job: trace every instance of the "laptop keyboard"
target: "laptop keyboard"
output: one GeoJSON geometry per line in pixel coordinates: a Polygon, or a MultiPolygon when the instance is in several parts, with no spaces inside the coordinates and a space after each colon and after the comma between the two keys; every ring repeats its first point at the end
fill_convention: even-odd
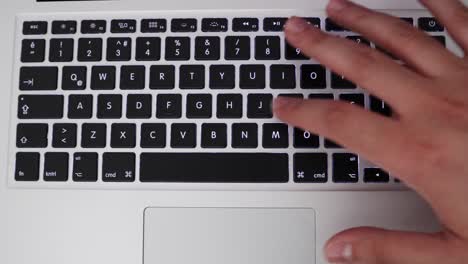
{"type": "MultiPolygon", "coordinates": [[[[391,115],[391,109],[383,101],[367,94],[354,84],[302,55],[301,51],[286,44],[282,30],[289,14],[260,12],[216,13],[205,14],[177,13],[146,14],[142,13],[92,15],[74,14],[18,16],[13,100],[11,172],[10,183],[19,187],[96,188],[160,188],[310,190],[385,190],[402,188],[394,177],[330,140],[282,123],[272,116],[271,101],[279,95],[347,101],[386,116],[391,115]]],[[[312,25],[376,49],[368,40],[335,24],[321,14],[304,16],[312,25]]],[[[406,12],[397,16],[428,32],[446,46],[445,29],[433,18],[406,12]]]]}

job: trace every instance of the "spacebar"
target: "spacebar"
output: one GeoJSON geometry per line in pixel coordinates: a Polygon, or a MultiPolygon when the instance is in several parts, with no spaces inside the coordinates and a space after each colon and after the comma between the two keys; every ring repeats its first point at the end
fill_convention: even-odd
{"type": "Polygon", "coordinates": [[[142,153],[140,161],[140,182],[176,182],[199,183],[283,183],[289,181],[288,158],[288,154],[266,153],[142,153]]]}

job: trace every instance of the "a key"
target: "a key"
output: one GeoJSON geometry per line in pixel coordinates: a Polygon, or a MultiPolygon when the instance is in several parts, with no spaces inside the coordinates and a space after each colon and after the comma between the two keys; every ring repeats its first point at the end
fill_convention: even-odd
{"type": "Polygon", "coordinates": [[[131,38],[108,38],[107,41],[107,61],[130,61],[131,57],[132,46],[132,42],[131,38]]]}
{"type": "Polygon", "coordinates": [[[320,93],[321,94],[309,94],[308,98],[311,99],[329,100],[334,100],[334,95],[332,94],[327,94],[329,93],[324,94],[320,93]]]}
{"type": "Polygon", "coordinates": [[[47,147],[48,143],[48,124],[18,124],[17,126],[16,143],[17,148],[43,148],[47,147]]]}
{"type": "Polygon", "coordinates": [[[75,153],[73,157],[73,181],[78,182],[96,182],[98,177],[98,153],[75,153]]]}
{"type": "Polygon", "coordinates": [[[226,124],[204,124],[202,125],[201,146],[203,148],[226,148],[227,146],[227,128],[226,124]]]}
{"type": "Polygon", "coordinates": [[[70,95],[68,101],[68,118],[73,119],[89,119],[92,117],[93,113],[93,99],[92,95],[70,95]]]}
{"type": "Polygon", "coordinates": [[[81,146],[84,148],[104,148],[106,145],[106,124],[96,124],[86,123],[82,125],[81,134],[81,146]]]}
{"type": "Polygon", "coordinates": [[[161,33],[166,32],[167,28],[167,20],[165,19],[143,19],[141,22],[141,32],[144,33],[161,33]]]}
{"type": "Polygon", "coordinates": [[[189,60],[191,55],[190,48],[190,38],[188,37],[168,37],[166,38],[165,49],[165,59],[168,61],[189,60]]]}
{"type": "Polygon", "coordinates": [[[242,100],[242,95],[240,94],[218,94],[217,99],[217,117],[220,118],[241,118],[243,113],[242,100]]]}
{"type": "Polygon", "coordinates": [[[265,82],[265,65],[261,65],[259,64],[257,65],[241,65],[240,68],[240,83],[239,85],[241,89],[264,89],[266,85],[265,82]]]}
{"type": "Polygon", "coordinates": [[[418,25],[419,29],[429,32],[442,32],[446,29],[444,27],[436,18],[432,17],[422,17],[418,19],[418,25]]]}
{"type": "Polygon", "coordinates": [[[285,58],[288,60],[308,60],[308,59],[302,52],[299,48],[296,48],[292,46],[287,42],[285,42],[285,58]]]}
{"type": "Polygon", "coordinates": [[[256,119],[261,118],[272,118],[273,114],[271,108],[273,97],[271,94],[249,94],[247,100],[247,114],[248,118],[256,119]]]}
{"type": "Polygon", "coordinates": [[[142,124],[141,129],[141,133],[140,146],[143,148],[164,148],[166,145],[166,124],[161,123],[163,124],[142,124]]]}
{"type": "Polygon", "coordinates": [[[63,95],[20,95],[18,99],[18,110],[17,115],[19,119],[59,119],[63,117],[63,113],[64,99],[63,95]]]}
{"type": "Polygon", "coordinates": [[[27,21],[23,23],[23,35],[45,35],[47,32],[48,23],[45,21],[27,21]]]}
{"type": "Polygon", "coordinates": [[[181,67],[180,65],[179,82],[179,88],[184,89],[201,89],[205,88],[205,66],[203,65],[182,65],[181,67]]]}
{"type": "Polygon", "coordinates": [[[358,182],[359,178],[359,163],[358,156],[354,154],[342,153],[334,153],[333,156],[333,182],[338,183],[354,183],[358,182]]]}
{"type": "Polygon", "coordinates": [[[181,118],[182,114],[182,96],[179,94],[160,94],[157,96],[156,109],[156,117],[162,119],[172,119],[181,118]]]}
{"type": "Polygon", "coordinates": [[[100,119],[117,119],[122,117],[122,95],[118,94],[100,94],[102,95],[98,95],[97,116],[100,119]]]}
{"type": "Polygon", "coordinates": [[[280,124],[272,123],[270,124],[264,124],[263,127],[263,147],[266,148],[287,148],[289,145],[289,139],[288,126],[284,124],[280,124]]]}
{"type": "Polygon", "coordinates": [[[126,19],[124,20],[112,20],[111,23],[111,33],[135,33],[136,31],[136,20],[126,19]]]}
{"type": "Polygon", "coordinates": [[[365,106],[364,95],[362,94],[341,94],[340,96],[340,100],[348,102],[354,105],[357,105],[363,107],[365,106]]]}
{"type": "Polygon", "coordinates": [[[134,148],[136,145],[136,128],[135,124],[112,124],[111,131],[111,147],[114,148],[134,148]]]}
{"type": "Polygon", "coordinates": [[[49,61],[52,62],[69,62],[73,61],[74,51],[74,40],[72,39],[51,39],[50,42],[49,57],[49,61]]]}
{"type": "Polygon", "coordinates": [[[65,21],[53,21],[52,24],[52,34],[75,34],[77,30],[77,21],[67,20],[65,21]]]}
{"type": "Polygon", "coordinates": [[[386,183],[390,181],[390,179],[389,174],[385,171],[381,169],[377,168],[365,168],[364,173],[364,182],[369,183],[386,183]]]}
{"type": "Polygon", "coordinates": [[[91,89],[96,90],[111,90],[115,89],[116,75],[116,70],[115,66],[94,66],[92,67],[91,78],[91,89]]]}
{"type": "Polygon", "coordinates": [[[120,75],[121,73],[120,80],[120,89],[125,90],[140,90],[145,88],[145,74],[146,70],[145,66],[138,66],[134,65],[136,66],[122,66],[121,68],[120,75]]]}
{"type": "Polygon", "coordinates": [[[44,39],[26,39],[22,41],[21,62],[25,63],[42,62],[45,60],[45,46],[46,44],[44,39]]]}
{"type": "Polygon", "coordinates": [[[187,95],[187,103],[186,107],[187,111],[187,118],[211,118],[212,116],[212,95],[210,94],[191,94],[187,95]]]}
{"type": "Polygon", "coordinates": [[[174,89],[175,87],[175,66],[173,65],[153,65],[150,69],[150,89],[174,89]]]}
{"type": "Polygon", "coordinates": [[[331,87],[334,89],[352,89],[356,88],[356,85],[345,78],[343,77],[345,76],[341,76],[335,73],[332,73],[331,80],[331,87]]]}
{"type": "Polygon", "coordinates": [[[235,148],[257,148],[258,146],[258,125],[254,123],[237,123],[232,125],[232,147],[235,148]]]}
{"type": "Polygon", "coordinates": [[[202,31],[205,32],[226,32],[228,29],[228,20],[225,18],[206,18],[202,19],[202,31]]]}
{"type": "Polygon", "coordinates": [[[293,172],[294,182],[299,183],[326,183],[328,180],[328,162],[326,153],[295,153],[294,156],[294,165],[293,172]]]}
{"type": "Polygon", "coordinates": [[[106,32],[106,30],[107,24],[105,20],[83,20],[81,23],[81,33],[84,34],[101,34],[106,32]]]}
{"type": "Polygon", "coordinates": [[[20,72],[19,88],[23,91],[29,90],[33,91],[46,90],[56,90],[57,88],[58,71],[58,67],[21,67],[20,72]]]}
{"type": "Polygon", "coordinates": [[[195,148],[196,146],[196,125],[194,124],[172,124],[171,129],[171,147],[174,148],[195,148]]]}
{"type": "Polygon", "coordinates": [[[210,83],[209,85],[211,89],[233,89],[235,86],[235,69],[234,65],[211,65],[210,68],[210,83]]]}
{"type": "Polygon", "coordinates": [[[296,88],[296,70],[295,65],[271,65],[270,68],[270,87],[273,89],[292,89],[296,88]]]}
{"type": "Polygon", "coordinates": [[[250,38],[247,36],[227,36],[225,39],[225,59],[228,60],[249,60],[251,55],[250,56],[251,51],[250,44],[250,38]]]}
{"type": "Polygon", "coordinates": [[[135,181],[135,153],[104,153],[103,155],[102,176],[102,180],[105,182],[131,182],[135,181]]]}
{"type": "Polygon", "coordinates": [[[254,32],[258,31],[259,27],[259,20],[256,18],[234,18],[232,22],[233,26],[233,31],[236,32],[254,32]]]}
{"type": "Polygon", "coordinates": [[[78,61],[84,62],[101,61],[102,59],[102,39],[98,38],[80,38],[78,42],[78,61]]]}
{"type": "Polygon", "coordinates": [[[304,130],[298,128],[294,128],[294,147],[297,148],[319,148],[320,146],[320,141],[319,136],[312,133],[308,131],[304,131],[304,130]]]}
{"type": "Polygon", "coordinates": [[[280,53],[281,53],[280,42],[280,37],[276,36],[258,36],[256,37],[255,38],[255,59],[258,60],[279,60],[281,56],[280,53]]]}
{"type": "Polygon", "coordinates": [[[288,18],[284,17],[268,17],[263,19],[263,30],[267,32],[281,32],[284,30],[284,26],[288,18]]]}
{"type": "Polygon", "coordinates": [[[172,19],[171,22],[171,32],[196,32],[197,30],[197,20],[195,19],[190,18],[186,19],[172,19]]]}
{"type": "Polygon", "coordinates": [[[320,65],[302,65],[301,68],[301,88],[306,89],[324,89],[327,87],[326,78],[326,71],[324,67],[320,65]]]}
{"type": "Polygon", "coordinates": [[[75,148],[77,144],[77,125],[75,124],[71,124],[59,123],[53,125],[53,137],[52,146],[55,148],[75,148]]]}
{"type": "Polygon", "coordinates": [[[213,37],[196,37],[195,42],[195,59],[198,60],[219,60],[220,58],[220,39],[221,38],[212,36],[213,37]]]}
{"type": "Polygon", "coordinates": [[[67,181],[69,177],[69,153],[64,153],[50,152],[45,154],[44,168],[43,175],[44,181],[53,181],[57,182],[62,181],[67,181]]]}
{"type": "Polygon", "coordinates": [[[152,116],[152,96],[149,94],[130,94],[127,98],[126,117],[130,119],[136,119],[151,118],[152,116]]]}
{"type": "Polygon", "coordinates": [[[161,39],[158,37],[139,37],[136,41],[136,58],[134,58],[138,61],[156,61],[160,60],[161,54],[161,39]]]}
{"type": "Polygon", "coordinates": [[[370,96],[370,108],[373,112],[381,114],[381,115],[389,117],[392,116],[392,108],[386,103],[380,99],[374,96],[370,96]]]}
{"type": "Polygon", "coordinates": [[[31,152],[19,152],[16,153],[15,176],[15,181],[38,181],[39,179],[40,154],[31,152]]]}
{"type": "Polygon", "coordinates": [[[65,66],[62,70],[62,89],[65,90],[82,90],[86,89],[87,83],[87,67],[85,66],[65,66]]]}
{"type": "Polygon", "coordinates": [[[344,31],[348,31],[347,29],[337,24],[329,18],[326,18],[325,24],[326,26],[326,31],[333,31],[337,32],[344,31]]]}

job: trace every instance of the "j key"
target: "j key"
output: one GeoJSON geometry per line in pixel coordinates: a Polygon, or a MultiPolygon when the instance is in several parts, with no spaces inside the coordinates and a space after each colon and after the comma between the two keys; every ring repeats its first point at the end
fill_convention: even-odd
{"type": "Polygon", "coordinates": [[[319,136],[315,135],[308,131],[305,131],[301,129],[295,127],[294,132],[294,147],[297,148],[319,148],[320,146],[320,141],[319,136]]]}
{"type": "Polygon", "coordinates": [[[329,100],[334,100],[334,95],[332,94],[309,94],[308,98],[310,99],[314,99],[329,100]]]}
{"type": "Polygon", "coordinates": [[[443,36],[432,36],[433,38],[434,39],[439,42],[442,46],[446,47],[446,38],[443,36]]]}
{"type": "Polygon", "coordinates": [[[114,148],[134,148],[136,145],[136,128],[135,124],[112,124],[111,133],[111,147],[114,148]]]}
{"type": "Polygon", "coordinates": [[[179,88],[184,89],[201,89],[205,88],[205,66],[203,65],[183,65],[181,66],[180,67],[180,71],[179,88]]]}
{"type": "Polygon", "coordinates": [[[63,95],[20,95],[18,101],[18,119],[59,119],[63,117],[63,112],[64,100],[63,95]]]}
{"type": "Polygon", "coordinates": [[[74,44],[74,40],[72,39],[52,39],[50,40],[49,61],[54,62],[71,62],[73,59],[74,44]]]}
{"type": "Polygon", "coordinates": [[[111,33],[132,33],[136,32],[136,20],[112,20],[111,23],[111,33]]]}
{"type": "Polygon", "coordinates": [[[38,153],[24,152],[20,152],[16,154],[15,175],[15,181],[38,181],[39,179],[40,154],[38,153]]]}
{"type": "Polygon", "coordinates": [[[280,37],[276,36],[259,36],[255,38],[255,56],[256,60],[279,60],[281,55],[280,56],[281,51],[280,44],[280,37]]]}
{"type": "Polygon", "coordinates": [[[370,108],[373,112],[381,114],[381,115],[389,117],[392,116],[392,110],[390,106],[386,103],[380,99],[374,96],[370,96],[370,108]]]}
{"type": "Polygon", "coordinates": [[[196,32],[197,30],[197,20],[195,19],[172,19],[171,22],[171,32],[196,32]]]}
{"type": "Polygon", "coordinates": [[[423,17],[418,19],[418,27],[422,30],[429,32],[441,32],[445,30],[444,26],[435,19],[436,18],[430,17],[423,17]]]}
{"type": "Polygon", "coordinates": [[[45,59],[45,40],[41,39],[26,39],[22,41],[21,63],[22,62],[26,63],[33,62],[43,62],[45,59]]]}
{"type": "Polygon", "coordinates": [[[264,124],[263,127],[263,147],[266,148],[287,148],[289,145],[288,126],[284,124],[264,124]]]}
{"type": "Polygon", "coordinates": [[[150,69],[150,89],[174,89],[175,87],[175,66],[173,65],[153,65],[150,69]]]}
{"type": "Polygon", "coordinates": [[[226,148],[227,146],[227,128],[226,124],[204,124],[202,125],[201,146],[203,148],[226,148]]]}
{"type": "Polygon", "coordinates": [[[86,123],[82,125],[81,142],[81,146],[84,148],[104,148],[106,145],[106,124],[94,124],[86,123]]]}
{"type": "Polygon", "coordinates": [[[377,168],[366,168],[364,171],[364,182],[373,183],[386,183],[390,181],[390,179],[389,174],[381,169],[377,168]]]}
{"type": "Polygon", "coordinates": [[[87,67],[85,66],[65,66],[62,70],[62,89],[65,90],[83,90],[86,88],[87,84],[87,67]]]}
{"type": "Polygon", "coordinates": [[[104,153],[103,156],[102,180],[105,182],[135,182],[135,153],[104,153]]]}
{"type": "Polygon", "coordinates": [[[187,113],[187,118],[211,118],[212,116],[212,95],[210,94],[191,94],[187,95],[187,107],[186,105],[187,113]]]}
{"type": "Polygon", "coordinates": [[[340,96],[340,100],[349,102],[349,103],[363,107],[365,106],[365,102],[364,95],[362,94],[341,94],[340,96]]]}
{"type": "Polygon", "coordinates": [[[272,118],[273,114],[271,110],[271,106],[273,98],[274,97],[270,94],[249,94],[248,97],[247,110],[247,114],[248,118],[272,118]]]}
{"type": "Polygon", "coordinates": [[[73,119],[89,119],[92,117],[93,113],[93,99],[92,95],[71,95],[69,96],[68,105],[68,118],[73,119]]]}
{"type": "Polygon", "coordinates": [[[142,148],[164,148],[166,145],[166,124],[142,124],[141,129],[141,133],[140,144],[142,148]]]}
{"type": "Polygon", "coordinates": [[[289,43],[285,42],[285,56],[287,60],[308,60],[308,58],[303,54],[299,48],[296,48],[290,45],[289,43]]]}
{"type": "Polygon", "coordinates": [[[346,31],[348,30],[343,27],[338,25],[335,22],[328,18],[327,17],[325,22],[326,26],[326,31],[346,31]]]}
{"type": "Polygon", "coordinates": [[[306,89],[324,89],[327,87],[326,78],[326,71],[324,67],[320,65],[302,65],[301,68],[301,88],[306,89]]]}
{"type": "Polygon", "coordinates": [[[238,123],[232,125],[232,147],[235,148],[257,148],[258,146],[258,125],[254,123],[238,123]]]}
{"type": "Polygon", "coordinates": [[[152,116],[152,96],[149,94],[130,94],[127,98],[127,105],[126,109],[127,109],[126,117],[130,119],[149,118],[153,117],[152,116]]]}
{"type": "Polygon", "coordinates": [[[243,113],[243,109],[242,96],[241,94],[219,94],[217,97],[217,117],[220,118],[241,118],[243,113]]]}
{"type": "Polygon", "coordinates": [[[359,161],[357,156],[353,154],[343,153],[334,153],[333,156],[333,182],[340,183],[353,183],[358,182],[359,176],[358,177],[359,171],[359,161]]]}
{"type": "Polygon", "coordinates": [[[166,32],[167,28],[167,21],[164,19],[143,19],[141,22],[141,32],[144,33],[159,33],[166,32]]]}
{"type": "Polygon", "coordinates": [[[370,47],[371,45],[369,41],[369,40],[366,39],[360,36],[350,36],[346,37],[346,38],[355,42],[359,44],[362,44],[370,47]]]}
{"type": "Polygon", "coordinates": [[[233,31],[236,32],[254,32],[258,31],[259,27],[259,20],[256,18],[234,18],[233,21],[233,31]]]}
{"type": "Polygon", "coordinates": [[[73,159],[73,181],[78,182],[96,182],[98,177],[98,153],[75,153],[73,159]]]}
{"type": "Polygon", "coordinates": [[[267,17],[269,18],[264,18],[263,23],[263,30],[267,32],[279,32],[283,31],[285,23],[286,23],[287,19],[286,17],[267,17]]]}
{"type": "Polygon", "coordinates": [[[139,37],[136,41],[136,60],[139,61],[156,61],[160,60],[161,54],[161,39],[158,37],[139,37]]]}
{"type": "Polygon", "coordinates": [[[52,34],[75,34],[77,30],[77,22],[75,21],[53,21],[52,24],[52,34]]]}
{"type": "Polygon", "coordinates": [[[116,70],[115,66],[93,66],[92,68],[91,79],[91,89],[96,90],[111,90],[115,89],[116,71],[116,70]]]}
{"type": "Polygon", "coordinates": [[[218,37],[197,37],[195,40],[195,59],[198,60],[219,60],[220,58],[220,38],[218,37]]]}
{"type": "Polygon", "coordinates": [[[52,146],[55,148],[72,148],[76,147],[77,143],[77,125],[75,124],[54,124],[53,127],[53,137],[52,146]]]}
{"type": "Polygon", "coordinates": [[[274,65],[270,66],[270,87],[273,89],[291,89],[296,88],[296,70],[294,65],[274,65]]]}
{"type": "Polygon", "coordinates": [[[251,55],[250,54],[251,50],[250,45],[250,38],[247,36],[229,36],[225,38],[225,59],[228,60],[249,60],[251,55]]]}
{"type": "Polygon", "coordinates": [[[45,181],[67,181],[69,176],[69,153],[45,153],[44,171],[43,176],[45,181]]]}
{"type": "Polygon", "coordinates": [[[48,124],[17,124],[16,146],[19,148],[43,148],[47,147],[48,143],[48,124]]]}
{"type": "Polygon", "coordinates": [[[228,29],[228,20],[224,18],[206,18],[202,19],[202,31],[205,32],[226,32],[228,29]]]}
{"type": "Polygon", "coordinates": [[[331,81],[331,85],[333,89],[352,89],[356,88],[356,85],[343,77],[335,73],[332,73],[331,81]]]}
{"type": "Polygon", "coordinates": [[[81,23],[81,33],[86,34],[98,34],[105,33],[106,31],[106,21],[104,20],[83,20],[81,23]]]}
{"type": "Polygon", "coordinates": [[[294,175],[294,182],[301,183],[326,183],[328,180],[328,161],[326,153],[298,153],[294,155],[294,167],[293,171],[294,175]]]}
{"type": "Polygon", "coordinates": [[[111,95],[98,95],[97,116],[100,119],[116,119],[121,118],[122,114],[122,95],[118,94],[113,94],[111,95]]]}
{"type": "Polygon", "coordinates": [[[338,149],[342,149],[343,147],[335,142],[331,140],[327,139],[326,138],[324,144],[326,148],[338,149]]]}
{"type": "Polygon", "coordinates": [[[162,119],[181,118],[182,114],[182,96],[179,94],[159,94],[157,97],[156,107],[157,107],[156,113],[156,117],[162,119]]]}
{"type": "Polygon", "coordinates": [[[20,77],[19,86],[20,90],[35,90],[33,91],[42,90],[57,90],[58,67],[22,67],[20,70],[20,77]]]}
{"type": "Polygon", "coordinates": [[[265,65],[259,65],[241,65],[240,68],[240,88],[243,89],[264,89],[266,85],[265,84],[265,65]]]}
{"type": "Polygon", "coordinates": [[[211,89],[233,89],[235,86],[235,69],[234,65],[211,65],[210,68],[210,83],[209,85],[211,89]]]}
{"type": "Polygon", "coordinates": [[[26,35],[43,35],[47,33],[47,31],[48,23],[44,21],[29,21],[23,23],[23,34],[26,35]]]}
{"type": "Polygon", "coordinates": [[[107,41],[107,60],[110,61],[128,61],[131,59],[132,43],[130,38],[108,38],[107,41]]]}
{"type": "Polygon", "coordinates": [[[122,66],[121,68],[120,75],[121,73],[120,80],[120,89],[125,90],[135,90],[144,89],[145,85],[145,70],[146,72],[145,66],[122,66]]]}
{"type": "Polygon", "coordinates": [[[102,39],[94,38],[80,38],[78,44],[78,61],[101,61],[102,59],[102,39]]]}
{"type": "Polygon", "coordinates": [[[171,147],[174,148],[195,148],[196,146],[196,125],[194,124],[172,124],[171,129],[171,147]]]}
{"type": "Polygon", "coordinates": [[[190,38],[188,37],[168,37],[166,38],[165,59],[170,61],[183,60],[189,60],[190,58],[190,38]]]}

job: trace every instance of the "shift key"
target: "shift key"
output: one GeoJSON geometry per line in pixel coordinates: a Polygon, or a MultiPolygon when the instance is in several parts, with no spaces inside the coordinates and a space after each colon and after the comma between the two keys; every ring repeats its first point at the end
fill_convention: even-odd
{"type": "Polygon", "coordinates": [[[18,99],[18,119],[59,119],[63,117],[63,113],[64,99],[63,95],[20,95],[18,99]]]}

